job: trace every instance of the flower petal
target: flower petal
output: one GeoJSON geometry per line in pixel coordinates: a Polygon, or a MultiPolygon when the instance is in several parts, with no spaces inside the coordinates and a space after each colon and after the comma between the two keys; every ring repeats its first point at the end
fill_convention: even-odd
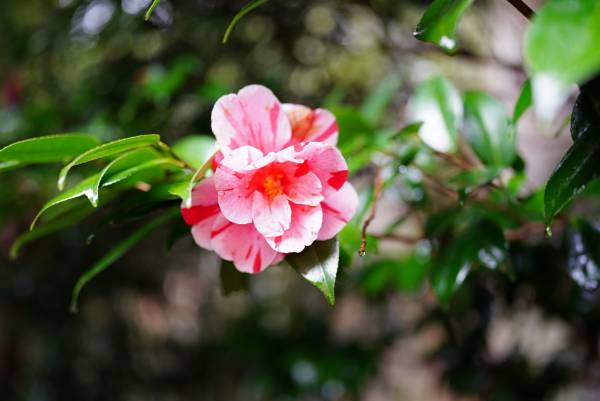
{"type": "Polygon", "coordinates": [[[314,174],[299,167],[295,172],[293,178],[286,186],[284,190],[287,196],[287,199],[297,204],[316,206],[323,200],[322,189],[322,184],[318,177],[314,174]]]}
{"type": "Polygon", "coordinates": [[[196,243],[200,246],[208,250],[212,249],[210,243],[210,233],[214,222],[221,213],[217,201],[217,193],[215,189],[213,177],[209,177],[200,182],[192,191],[192,207],[186,208],[182,203],[182,216],[185,222],[192,227],[192,235],[196,243]]]}
{"type": "Polygon", "coordinates": [[[327,110],[323,109],[312,110],[306,106],[295,104],[283,104],[283,108],[290,121],[292,131],[293,143],[313,141],[316,142],[321,142],[335,146],[338,138],[338,126],[334,115],[327,110]]]}
{"type": "Polygon", "coordinates": [[[258,232],[265,236],[276,236],[281,235],[290,227],[291,219],[291,211],[290,204],[286,197],[282,195],[275,196],[273,199],[269,199],[262,193],[258,191],[254,193],[252,209],[252,218],[254,225],[258,232]]]}
{"type": "Polygon", "coordinates": [[[262,235],[258,233],[252,224],[239,225],[230,222],[221,215],[216,220],[211,233],[212,246],[216,253],[222,258],[233,262],[235,266],[239,271],[249,273],[259,273],[275,262],[280,260],[280,255],[269,246],[262,235]]]}
{"type": "Polygon", "coordinates": [[[293,151],[296,158],[304,159],[307,164],[306,168],[310,171],[318,176],[321,181],[323,189],[323,194],[326,198],[341,188],[347,180],[348,176],[348,167],[340,151],[333,146],[317,142],[308,142],[310,143],[298,144],[285,149],[282,153],[293,151]]]}
{"type": "Polygon", "coordinates": [[[266,237],[266,241],[274,250],[284,253],[294,253],[301,252],[307,246],[311,245],[317,238],[323,219],[323,213],[320,206],[313,207],[313,206],[298,205],[292,204],[292,219],[290,227],[283,235],[275,237],[266,237]]]}
{"type": "Polygon", "coordinates": [[[237,93],[224,96],[217,101],[212,112],[212,129],[222,150],[226,153],[243,145],[250,145],[259,149],[265,153],[281,150],[291,139],[291,132],[289,120],[283,111],[280,102],[268,88],[258,85],[249,85],[237,93]]]}
{"type": "Polygon", "coordinates": [[[243,171],[247,166],[262,157],[262,152],[253,147],[248,146],[244,146],[234,150],[221,161],[215,172],[214,177],[215,187],[218,194],[218,203],[222,213],[229,220],[237,224],[247,224],[252,222],[252,192],[248,184],[251,179],[251,174],[243,171]]]}
{"type": "Polygon", "coordinates": [[[318,234],[318,240],[327,240],[332,238],[351,220],[355,213],[358,205],[358,196],[354,188],[350,183],[346,182],[341,189],[328,197],[321,204],[323,211],[323,220],[321,228],[318,234]]]}

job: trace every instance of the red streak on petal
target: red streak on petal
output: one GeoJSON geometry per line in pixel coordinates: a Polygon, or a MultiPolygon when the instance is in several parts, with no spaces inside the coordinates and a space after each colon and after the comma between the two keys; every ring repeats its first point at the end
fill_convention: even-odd
{"type": "Polygon", "coordinates": [[[270,110],[270,122],[274,140],[275,140],[277,131],[278,129],[278,119],[280,112],[280,107],[279,103],[275,103],[271,109],[270,110]]]}
{"type": "Polygon", "coordinates": [[[253,248],[254,247],[250,246],[245,257],[245,259],[248,259],[250,256],[253,250],[253,248]]]}
{"type": "Polygon", "coordinates": [[[224,158],[224,156],[222,152],[220,151],[216,153],[212,161],[212,165],[211,166],[214,173],[218,167],[220,163],[224,158]]]}
{"type": "Polygon", "coordinates": [[[219,235],[224,231],[234,224],[235,223],[229,222],[227,222],[223,227],[216,229],[218,230],[213,230],[211,233],[211,238],[214,238],[219,235]]]}
{"type": "Polygon", "coordinates": [[[337,190],[339,190],[344,184],[347,180],[348,176],[348,170],[341,170],[334,172],[330,173],[331,176],[327,182],[330,186],[337,190]]]}
{"type": "Polygon", "coordinates": [[[338,130],[337,122],[335,120],[324,132],[317,137],[312,140],[316,142],[321,142],[325,140],[337,132],[338,130]]]}
{"type": "Polygon", "coordinates": [[[254,262],[253,268],[253,272],[255,273],[259,273],[261,269],[261,259],[260,252],[257,252],[254,262]]]}
{"type": "Polygon", "coordinates": [[[303,163],[299,165],[294,174],[295,177],[298,177],[306,175],[309,171],[308,161],[304,161],[303,163]]]}
{"type": "Polygon", "coordinates": [[[216,215],[220,210],[218,204],[213,205],[201,206],[193,206],[190,208],[182,208],[181,210],[182,216],[185,222],[190,226],[197,224],[202,221],[216,215]]]}
{"type": "Polygon", "coordinates": [[[321,203],[321,206],[324,212],[326,212],[330,214],[335,218],[345,223],[349,222],[342,216],[341,212],[333,208],[327,204],[325,203],[321,203]]]}

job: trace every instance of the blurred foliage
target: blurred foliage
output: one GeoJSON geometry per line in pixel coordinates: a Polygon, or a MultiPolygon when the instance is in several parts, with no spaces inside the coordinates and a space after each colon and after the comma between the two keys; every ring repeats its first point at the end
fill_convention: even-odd
{"type": "Polygon", "coordinates": [[[148,23],[144,19],[150,0],[11,0],[0,3],[0,147],[0,263],[3,268],[0,284],[0,399],[92,400],[185,399],[245,400],[456,399],[516,400],[547,399],[594,399],[600,390],[599,327],[597,228],[599,92],[597,87],[599,6],[592,0],[548,0],[529,25],[523,40],[527,82],[520,66],[508,66],[524,85],[512,94],[512,114],[502,100],[475,85],[494,78],[473,79],[465,66],[474,59],[495,62],[491,44],[474,45],[467,26],[470,17],[492,13],[493,2],[453,1],[326,1],[244,2],[240,1],[154,2],[148,23]],[[293,271],[279,266],[249,280],[193,246],[174,213],[209,165],[214,148],[210,135],[210,108],[219,97],[253,81],[269,85],[282,100],[327,107],[337,116],[341,148],[360,193],[360,210],[335,241],[319,244],[287,260],[337,303],[334,310],[293,271]],[[539,120],[554,121],[572,83],[581,86],[571,117],[572,144],[544,188],[528,188],[526,163],[517,142],[520,124],[532,105],[539,120]],[[436,72],[448,70],[431,45],[410,38],[416,25],[416,37],[456,54],[472,84],[459,86],[436,72]],[[77,316],[68,313],[69,296],[79,276],[74,298],[93,276],[77,316]],[[221,40],[233,18],[235,25],[225,46],[221,40]],[[58,133],[75,133],[68,136],[24,139],[58,133]],[[375,219],[363,239],[364,221],[375,219]],[[115,261],[114,269],[95,277],[115,261]]]}

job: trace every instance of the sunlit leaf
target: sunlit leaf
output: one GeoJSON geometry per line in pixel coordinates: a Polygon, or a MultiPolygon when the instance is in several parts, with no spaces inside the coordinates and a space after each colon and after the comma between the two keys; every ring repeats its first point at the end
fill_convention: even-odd
{"type": "Polygon", "coordinates": [[[453,54],[457,49],[456,31],[460,18],[473,2],[473,0],[435,0],[428,8],[419,23],[414,33],[415,37],[420,40],[430,42],[436,44],[448,53],[453,54]]]}
{"type": "Polygon", "coordinates": [[[298,254],[291,253],[287,255],[286,259],[287,263],[297,271],[308,281],[320,290],[331,305],[335,304],[335,285],[337,272],[339,264],[339,242],[336,238],[326,241],[316,241],[302,252],[298,254]]]}
{"type": "Polygon", "coordinates": [[[215,152],[216,148],[216,143],[213,137],[196,135],[198,136],[187,136],[173,144],[172,150],[178,157],[186,162],[190,166],[195,169],[199,169],[215,152]]]}
{"type": "Polygon", "coordinates": [[[600,9],[600,3],[596,0],[549,0],[541,7],[533,21],[529,26],[524,39],[524,53],[525,63],[532,78],[533,94],[536,112],[543,120],[551,120],[568,95],[568,85],[576,83],[582,83],[600,71],[600,9]]]}
{"type": "Polygon", "coordinates": [[[502,103],[493,97],[483,92],[466,92],[464,100],[464,127],[463,131],[467,142],[481,161],[486,165],[495,166],[509,166],[516,156],[515,139],[515,130],[507,115],[502,103]]]}
{"type": "Polygon", "coordinates": [[[70,309],[74,312],[77,311],[79,295],[84,286],[88,283],[95,277],[123,256],[129,250],[141,240],[160,226],[179,214],[179,209],[177,208],[163,214],[141,227],[111,250],[106,254],[84,274],[78,280],[73,290],[70,309]]]}
{"type": "Polygon", "coordinates": [[[118,140],[95,147],[79,155],[62,169],[59,175],[58,186],[61,191],[64,187],[66,178],[70,170],[75,166],[106,157],[115,155],[123,152],[141,147],[158,144],[160,140],[160,135],[142,135],[118,140]]]}
{"type": "Polygon", "coordinates": [[[55,162],[59,162],[69,158],[73,158],[86,151],[98,145],[98,140],[92,136],[81,134],[62,134],[58,135],[54,135],[32,138],[16,142],[0,149],[0,162],[40,163],[55,162]]]}
{"type": "Polygon", "coordinates": [[[409,102],[407,110],[407,117],[410,122],[423,122],[418,133],[425,144],[438,151],[447,152],[452,152],[457,149],[458,139],[458,131],[461,126],[463,111],[463,105],[460,94],[454,86],[442,77],[438,77],[423,82],[418,86],[409,102]]]}

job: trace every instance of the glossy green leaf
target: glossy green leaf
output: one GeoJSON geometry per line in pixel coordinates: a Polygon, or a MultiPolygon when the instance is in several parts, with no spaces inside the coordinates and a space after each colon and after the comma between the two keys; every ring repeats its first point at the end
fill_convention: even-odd
{"type": "Polygon", "coordinates": [[[185,161],[190,166],[195,169],[199,169],[216,151],[216,143],[213,137],[206,136],[188,136],[176,142],[172,147],[172,150],[180,159],[185,161]]]}
{"type": "Polygon", "coordinates": [[[264,4],[270,0],[252,0],[237,13],[231,21],[228,26],[222,40],[223,43],[227,43],[228,40],[234,29],[241,19],[247,14],[264,4]]]}
{"type": "Polygon", "coordinates": [[[81,134],[61,134],[32,138],[13,143],[1,149],[0,150],[0,162],[42,163],[53,162],[59,162],[69,158],[73,158],[86,151],[98,145],[98,140],[92,136],[81,134]]]}
{"type": "Polygon", "coordinates": [[[574,143],[558,164],[547,183],[544,195],[546,225],[550,226],[555,215],[559,212],[578,194],[585,189],[590,182],[600,176],[600,106],[600,96],[594,91],[595,87],[584,87],[575,104],[572,115],[571,134],[574,139],[574,143]]]}
{"type": "Polygon", "coordinates": [[[317,241],[300,253],[296,254],[292,253],[287,255],[286,260],[289,265],[297,271],[308,281],[320,290],[331,305],[335,304],[335,285],[337,272],[339,264],[339,242],[336,238],[326,241],[317,241]]]}
{"type": "Polygon", "coordinates": [[[84,286],[88,283],[95,277],[123,256],[129,250],[141,240],[153,231],[180,213],[178,208],[169,211],[161,215],[138,229],[106,254],[84,274],[79,278],[73,290],[71,302],[71,311],[75,313],[77,310],[79,295],[84,286]]]}
{"type": "Polygon", "coordinates": [[[466,92],[464,100],[464,135],[467,142],[481,161],[485,164],[491,166],[509,166],[513,161],[516,155],[515,140],[515,130],[507,115],[502,103],[493,97],[482,92],[466,92]]]}
{"type": "Polygon", "coordinates": [[[410,122],[423,122],[419,134],[424,143],[435,150],[443,152],[454,152],[458,145],[458,131],[461,127],[463,112],[463,105],[460,94],[456,88],[448,81],[442,77],[438,77],[423,82],[416,89],[407,107],[407,117],[410,122]]]}
{"type": "Polygon", "coordinates": [[[520,93],[514,108],[512,120],[513,124],[515,124],[533,103],[531,82],[528,78],[523,85],[520,93]]]}
{"type": "Polygon", "coordinates": [[[79,155],[62,169],[59,175],[58,186],[61,191],[64,187],[66,178],[70,170],[75,166],[106,157],[112,156],[127,151],[146,146],[155,145],[159,143],[160,139],[160,135],[142,135],[140,136],[132,137],[118,140],[95,147],[79,155]]]}
{"type": "Polygon", "coordinates": [[[456,30],[460,19],[464,13],[472,4],[474,0],[435,0],[428,8],[416,28],[414,36],[420,40],[430,42],[436,44],[449,54],[456,52],[457,48],[456,30]]]}
{"type": "Polygon", "coordinates": [[[567,258],[567,265],[569,273],[575,282],[584,289],[588,291],[595,291],[598,287],[600,276],[600,247],[597,246],[600,242],[600,227],[598,223],[579,219],[573,225],[567,232],[566,241],[568,257],[567,258]]]}
{"type": "MultiPolygon", "coordinates": [[[[145,178],[150,178],[154,177],[158,174],[162,174],[162,170],[155,168],[163,166],[172,166],[176,168],[180,167],[175,160],[168,158],[159,158],[145,162],[119,172],[105,179],[101,187],[106,187],[125,182],[130,179],[132,183],[140,179],[140,176],[150,172],[145,178]]],[[[36,216],[31,225],[32,230],[40,217],[50,209],[55,207],[63,203],[85,195],[94,206],[94,198],[96,206],[98,198],[95,198],[95,189],[98,181],[101,180],[101,173],[97,173],[83,180],[73,187],[61,193],[47,202],[41,209],[36,216]]]]}
{"type": "Polygon", "coordinates": [[[132,167],[137,167],[144,162],[154,159],[160,158],[159,152],[151,148],[141,148],[121,155],[106,165],[104,169],[102,169],[98,176],[96,181],[92,187],[92,191],[90,201],[94,207],[97,207],[98,203],[100,189],[105,178],[132,167]]]}
{"type": "Polygon", "coordinates": [[[226,261],[222,261],[220,268],[220,281],[222,294],[226,296],[231,294],[235,292],[244,291],[248,290],[249,282],[249,275],[238,271],[235,267],[232,262],[226,261]]]}

